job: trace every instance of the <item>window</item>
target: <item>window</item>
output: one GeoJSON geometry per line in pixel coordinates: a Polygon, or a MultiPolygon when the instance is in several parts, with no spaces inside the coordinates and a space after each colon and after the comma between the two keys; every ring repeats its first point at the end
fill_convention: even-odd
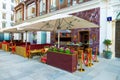
{"type": "Polygon", "coordinates": [[[71,0],[68,0],[68,6],[72,5],[71,4],[71,0]]]}
{"type": "Polygon", "coordinates": [[[6,22],[2,22],[2,28],[5,28],[6,26],[6,22]]]}
{"type": "Polygon", "coordinates": [[[2,19],[6,19],[6,13],[3,13],[2,15],[2,19]]]}
{"type": "Polygon", "coordinates": [[[17,22],[22,21],[22,10],[21,9],[17,11],[16,16],[16,20],[17,22]]]}
{"type": "Polygon", "coordinates": [[[11,5],[11,11],[15,10],[14,9],[13,5],[11,5]]]}
{"type": "Polygon", "coordinates": [[[11,26],[14,26],[14,24],[15,23],[11,22],[11,26]]]}
{"type": "Polygon", "coordinates": [[[35,14],[33,13],[35,13],[35,8],[33,6],[31,9],[31,13],[35,14]]]}
{"type": "Polygon", "coordinates": [[[28,19],[32,18],[36,16],[36,7],[35,3],[33,3],[27,6],[27,19],[28,19]]]}
{"type": "Polygon", "coordinates": [[[11,0],[12,3],[14,3],[14,0],[11,0]]]}
{"type": "Polygon", "coordinates": [[[76,5],[77,1],[78,0],[73,0],[73,5],[76,5]]]}
{"type": "Polygon", "coordinates": [[[40,0],[40,6],[41,4],[40,9],[40,15],[47,13],[46,12],[46,0],[40,0]]]}
{"type": "Polygon", "coordinates": [[[85,0],[79,0],[79,3],[81,3],[85,0]]]}
{"type": "Polygon", "coordinates": [[[6,9],[6,5],[7,4],[3,3],[3,9],[6,9]]]}
{"type": "Polygon", "coordinates": [[[50,8],[51,12],[56,10],[56,0],[51,0],[51,4],[50,8]]]}
{"type": "Polygon", "coordinates": [[[14,15],[12,13],[11,15],[11,21],[15,20],[14,19],[14,15]]]}

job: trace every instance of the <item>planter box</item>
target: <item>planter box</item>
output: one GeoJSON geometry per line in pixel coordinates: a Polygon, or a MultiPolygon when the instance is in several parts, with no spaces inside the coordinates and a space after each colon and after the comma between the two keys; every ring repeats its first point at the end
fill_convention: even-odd
{"type": "Polygon", "coordinates": [[[62,53],[52,52],[48,52],[47,55],[47,64],[52,66],[60,68],[70,72],[73,72],[77,70],[77,54],[67,54],[63,53],[62,55],[62,53]]]}

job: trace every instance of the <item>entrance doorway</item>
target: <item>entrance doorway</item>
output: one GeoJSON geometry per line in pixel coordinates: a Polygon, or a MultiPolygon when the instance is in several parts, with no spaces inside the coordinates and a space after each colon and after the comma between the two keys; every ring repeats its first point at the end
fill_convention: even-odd
{"type": "Polygon", "coordinates": [[[89,44],[87,44],[89,41],[89,31],[80,31],[79,34],[79,39],[81,43],[82,41],[84,49],[89,47],[89,44]]]}
{"type": "Polygon", "coordinates": [[[116,22],[116,26],[115,39],[115,57],[116,57],[120,58],[120,20],[116,22]]]}

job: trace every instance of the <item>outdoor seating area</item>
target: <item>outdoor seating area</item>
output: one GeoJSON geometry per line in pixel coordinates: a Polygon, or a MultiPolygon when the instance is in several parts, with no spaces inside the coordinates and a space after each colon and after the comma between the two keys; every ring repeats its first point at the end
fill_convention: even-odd
{"type": "Polygon", "coordinates": [[[0,16],[1,14],[0,21],[0,76],[0,80],[120,80],[120,33],[120,4],[120,0],[6,0],[0,0],[0,16]]]}
{"type": "Polygon", "coordinates": [[[88,67],[90,67],[94,65],[93,62],[94,61],[98,62],[97,58],[98,52],[97,48],[96,47],[96,51],[97,52],[93,53],[92,48],[88,48],[84,49],[80,46],[74,47],[75,46],[70,46],[57,48],[56,46],[52,46],[51,44],[30,44],[30,42],[24,43],[26,42],[20,43],[15,43],[11,45],[11,50],[6,50],[6,47],[10,47],[10,42],[2,42],[2,49],[5,51],[11,51],[12,54],[16,54],[22,56],[26,58],[33,58],[33,56],[41,56],[41,57],[40,61],[49,65],[60,68],[67,71],[71,72],[75,72],[77,70],[77,66],[80,65],[80,72],[84,71],[83,67],[82,66],[84,65],[88,67]]]}

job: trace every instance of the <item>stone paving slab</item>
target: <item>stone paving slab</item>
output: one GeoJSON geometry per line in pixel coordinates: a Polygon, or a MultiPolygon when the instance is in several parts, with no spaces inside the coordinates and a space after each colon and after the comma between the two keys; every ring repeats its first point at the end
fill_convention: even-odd
{"type": "MultiPolygon", "coordinates": [[[[0,80],[120,80],[120,59],[109,59],[99,58],[99,62],[97,63],[92,63],[94,64],[93,66],[89,68],[85,66],[84,65],[85,72],[81,72],[77,71],[73,73],[68,72],[54,67],[50,66],[46,64],[44,64],[39,61],[40,57],[39,56],[35,57],[32,59],[28,59],[15,54],[10,54],[10,52],[5,52],[1,50],[0,51],[0,80]]],[[[78,67],[79,69],[79,66],[78,67]]]]}

